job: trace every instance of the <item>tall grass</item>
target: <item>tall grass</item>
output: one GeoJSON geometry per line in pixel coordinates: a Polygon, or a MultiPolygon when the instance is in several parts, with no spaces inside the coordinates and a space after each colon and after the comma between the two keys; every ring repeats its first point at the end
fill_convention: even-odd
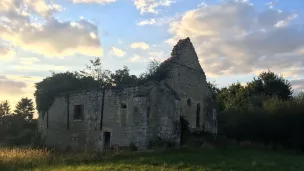
{"type": "Polygon", "coordinates": [[[50,152],[45,149],[38,149],[18,148],[0,148],[0,170],[17,170],[17,168],[29,168],[41,165],[47,165],[50,158],[50,152]]]}
{"type": "Polygon", "coordinates": [[[164,170],[233,170],[237,171],[246,170],[265,170],[269,171],[274,170],[304,170],[304,156],[291,153],[282,153],[263,150],[255,150],[236,148],[217,148],[177,149],[162,151],[136,152],[110,152],[101,155],[96,153],[83,152],[75,153],[62,153],[50,151],[43,149],[11,148],[0,148],[0,170],[24,171],[35,170],[55,170],[67,171],[90,170],[164,170]]]}

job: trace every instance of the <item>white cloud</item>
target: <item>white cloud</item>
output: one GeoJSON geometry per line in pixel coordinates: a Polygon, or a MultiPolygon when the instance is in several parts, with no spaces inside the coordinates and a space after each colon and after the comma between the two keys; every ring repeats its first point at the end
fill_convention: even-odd
{"type": "Polygon", "coordinates": [[[75,3],[93,3],[106,4],[116,2],[116,0],[72,0],[74,4],[75,3]]]}
{"type": "Polygon", "coordinates": [[[285,27],[289,25],[291,21],[292,21],[297,18],[297,15],[295,14],[288,16],[288,18],[284,20],[278,21],[275,25],[275,27],[285,27]]]}
{"type": "Polygon", "coordinates": [[[133,0],[135,7],[139,10],[141,14],[148,13],[153,13],[157,14],[159,12],[159,8],[162,7],[168,7],[175,3],[175,0],[133,0]]]}
{"type": "Polygon", "coordinates": [[[153,51],[148,53],[150,60],[155,60],[159,62],[163,62],[166,58],[166,56],[164,52],[165,51],[153,51]]]}
{"type": "Polygon", "coordinates": [[[149,49],[149,45],[147,43],[143,42],[135,42],[131,44],[130,47],[134,49],[139,48],[139,49],[143,49],[144,50],[149,49]]]}
{"type": "Polygon", "coordinates": [[[49,4],[46,3],[45,0],[2,0],[0,8],[0,12],[1,14],[5,14],[5,13],[10,15],[10,17],[17,17],[17,18],[21,17],[25,17],[29,15],[29,13],[32,13],[37,14],[43,17],[48,17],[52,15],[52,13],[61,11],[62,9],[62,7],[60,5],[51,3],[49,4]]]}
{"type": "Polygon", "coordinates": [[[152,25],[156,23],[156,20],[153,18],[149,20],[143,20],[137,23],[137,25],[141,26],[148,25],[152,25]]]}
{"type": "Polygon", "coordinates": [[[126,55],[126,52],[121,49],[114,47],[112,47],[109,52],[109,54],[113,56],[122,57],[126,55]]]}
{"type": "Polygon", "coordinates": [[[60,11],[60,6],[56,4],[48,4],[43,0],[20,0],[16,1],[4,0],[4,5],[0,7],[0,13],[3,17],[0,20],[0,37],[4,40],[24,49],[35,53],[53,57],[61,57],[76,54],[80,54],[92,56],[101,56],[103,52],[100,46],[100,41],[98,37],[98,28],[92,23],[83,19],[76,21],[60,21],[52,17],[52,13],[60,11]],[[42,17],[45,19],[43,23],[35,22],[29,19],[37,17],[42,17]],[[29,8],[24,8],[26,6],[29,8]]]}
{"type": "Polygon", "coordinates": [[[171,23],[171,22],[176,20],[180,18],[181,18],[182,14],[177,14],[173,16],[159,17],[161,18],[154,18],[143,20],[142,20],[138,22],[137,23],[138,26],[153,25],[160,26],[171,23]]]}
{"type": "Polygon", "coordinates": [[[256,71],[269,69],[276,72],[277,71],[282,72],[291,68],[304,69],[303,53],[301,56],[301,49],[304,49],[304,32],[299,30],[297,25],[292,22],[297,15],[287,11],[279,11],[275,9],[258,9],[253,5],[246,1],[225,1],[218,4],[198,7],[197,9],[191,10],[185,13],[182,18],[171,23],[169,31],[173,36],[165,42],[175,44],[179,39],[183,38],[190,37],[196,49],[203,68],[208,75],[250,74],[256,71]],[[277,24],[282,21],[286,22],[283,24],[277,24]]]}
{"type": "Polygon", "coordinates": [[[136,54],[131,58],[129,59],[131,63],[132,62],[145,62],[146,60],[142,57],[136,54]]]}
{"type": "Polygon", "coordinates": [[[40,61],[38,58],[30,57],[26,58],[20,58],[20,64],[23,65],[33,65],[35,63],[40,61]]]}

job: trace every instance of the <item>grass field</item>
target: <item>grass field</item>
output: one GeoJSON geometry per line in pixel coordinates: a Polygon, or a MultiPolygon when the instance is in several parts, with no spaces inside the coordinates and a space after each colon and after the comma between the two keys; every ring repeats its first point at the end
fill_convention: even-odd
{"type": "Polygon", "coordinates": [[[290,170],[299,171],[304,170],[304,155],[287,152],[275,152],[268,150],[258,150],[239,148],[231,148],[211,149],[213,148],[192,149],[184,149],[150,152],[122,152],[115,154],[99,156],[99,155],[86,153],[78,154],[57,154],[44,150],[22,149],[14,148],[15,149],[0,148],[0,170],[31,170],[76,171],[99,170],[159,170],[200,170],[204,171],[223,170],[245,171],[246,170],[262,170],[269,171],[290,170]]]}

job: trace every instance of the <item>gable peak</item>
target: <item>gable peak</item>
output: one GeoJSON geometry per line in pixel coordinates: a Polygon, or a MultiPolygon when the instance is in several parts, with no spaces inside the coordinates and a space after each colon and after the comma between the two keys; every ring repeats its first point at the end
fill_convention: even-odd
{"type": "Polygon", "coordinates": [[[194,49],[193,44],[191,42],[190,38],[188,37],[184,39],[180,39],[174,47],[171,53],[171,57],[175,57],[181,55],[181,53],[182,53],[184,49],[189,48],[194,49]]]}

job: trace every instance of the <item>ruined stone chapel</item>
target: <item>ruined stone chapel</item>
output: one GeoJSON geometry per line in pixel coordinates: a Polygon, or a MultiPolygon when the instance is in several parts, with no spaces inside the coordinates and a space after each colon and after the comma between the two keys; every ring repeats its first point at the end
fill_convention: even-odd
{"type": "Polygon", "coordinates": [[[38,128],[46,146],[52,146],[64,149],[69,148],[83,149],[87,148],[92,150],[99,151],[112,146],[128,146],[131,144],[144,148],[149,144],[149,142],[158,138],[180,144],[181,140],[181,117],[187,120],[191,129],[203,130],[214,133],[216,130],[216,119],[213,112],[213,108],[210,104],[210,91],[207,84],[205,74],[200,64],[194,48],[189,38],[178,41],[173,49],[171,57],[162,63],[160,67],[166,67],[167,76],[161,80],[148,82],[134,87],[130,87],[118,90],[114,88],[98,90],[91,90],[74,92],[70,92],[56,98],[47,112],[43,115],[39,114],[38,128]]]}

